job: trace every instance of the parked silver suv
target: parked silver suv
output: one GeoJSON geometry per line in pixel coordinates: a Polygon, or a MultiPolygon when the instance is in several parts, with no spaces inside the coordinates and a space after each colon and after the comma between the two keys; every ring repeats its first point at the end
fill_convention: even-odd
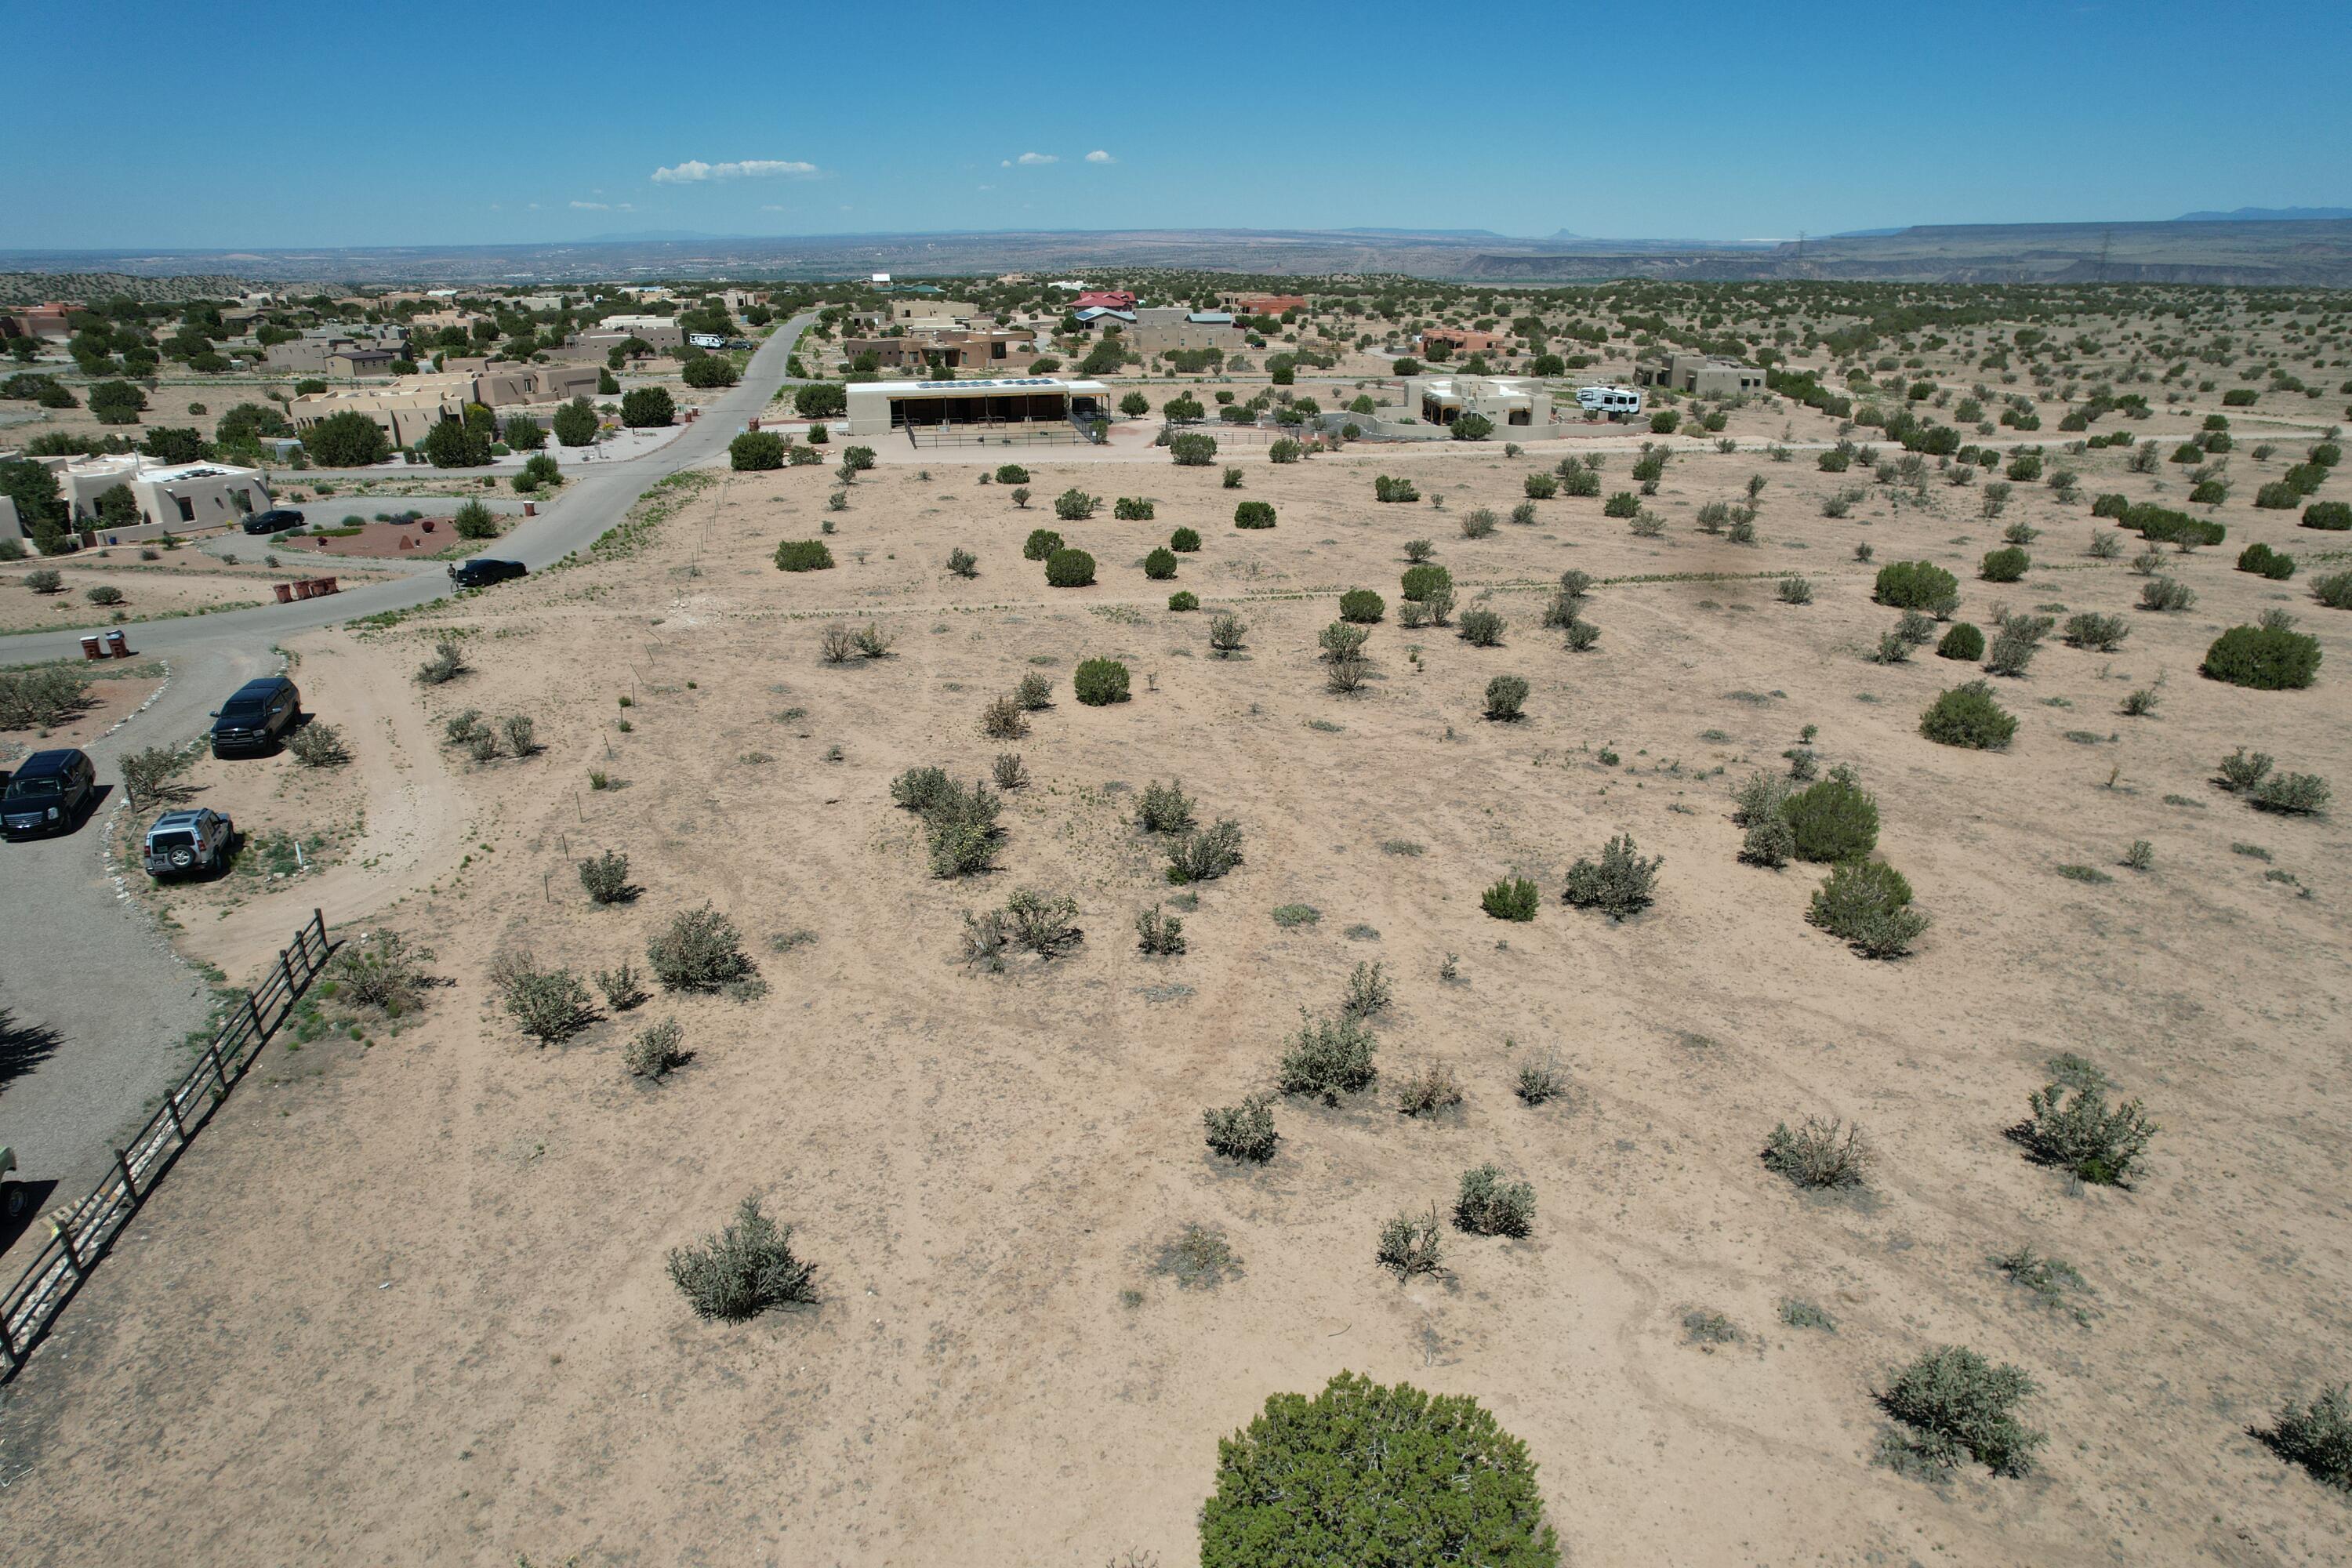
{"type": "Polygon", "coordinates": [[[231,818],[208,808],[164,812],[149,829],[144,840],[143,867],[150,875],[159,879],[204,872],[218,872],[226,868],[235,831],[231,818]]]}

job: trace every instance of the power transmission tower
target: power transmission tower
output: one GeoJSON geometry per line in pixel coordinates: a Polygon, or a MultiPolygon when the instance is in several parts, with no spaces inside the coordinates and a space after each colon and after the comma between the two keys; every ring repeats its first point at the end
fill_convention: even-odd
{"type": "Polygon", "coordinates": [[[2112,230],[2103,231],[2096,273],[2096,281],[2103,284],[2107,280],[2108,269],[2112,241],[2112,230]]]}

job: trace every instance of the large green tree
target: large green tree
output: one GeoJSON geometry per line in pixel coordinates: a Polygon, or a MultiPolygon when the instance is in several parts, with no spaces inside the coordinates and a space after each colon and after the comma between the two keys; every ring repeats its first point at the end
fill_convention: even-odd
{"type": "Polygon", "coordinates": [[[1560,1556],[1525,1447],[1472,1398],[1431,1395],[1402,1383],[1391,1389],[1343,1371],[1319,1395],[1276,1394],[1248,1427],[1220,1444],[1216,1490],[1200,1510],[1201,1568],[1323,1568],[1342,1563],[1411,1568],[1474,1563],[1491,1568],[1556,1568],[1560,1556]]]}
{"type": "Polygon", "coordinates": [[[836,383],[812,382],[796,388],[793,398],[794,411],[805,418],[829,418],[841,416],[846,409],[845,387],[836,383]]]}
{"type": "Polygon", "coordinates": [[[331,415],[310,426],[302,437],[304,448],[313,464],[321,468],[339,468],[368,467],[384,461],[391,454],[390,442],[382,429],[364,414],[348,410],[331,415]]]}
{"type": "Polygon", "coordinates": [[[490,460],[490,443],[467,419],[446,419],[435,425],[420,446],[429,462],[437,468],[468,468],[487,465],[490,460]]]}
{"type": "Polygon", "coordinates": [[[552,416],[551,426],[559,442],[565,447],[580,447],[593,445],[598,437],[599,421],[593,406],[585,396],[580,396],[559,407],[552,416]]]}
{"type": "Polygon", "coordinates": [[[66,537],[68,514],[53,471],[43,464],[23,459],[0,461],[0,494],[14,503],[20,522],[44,552],[55,551],[66,537]]]}
{"type": "Polygon", "coordinates": [[[674,422],[676,406],[668,389],[660,386],[648,386],[632,390],[624,395],[621,402],[621,421],[631,429],[667,426],[674,422]]]}

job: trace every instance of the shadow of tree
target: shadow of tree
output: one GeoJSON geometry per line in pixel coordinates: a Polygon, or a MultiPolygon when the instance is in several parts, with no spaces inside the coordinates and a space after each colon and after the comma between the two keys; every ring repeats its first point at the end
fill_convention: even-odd
{"type": "Polygon", "coordinates": [[[19,1025],[10,1013],[0,1009],[0,1088],[29,1073],[56,1053],[62,1044],[62,1037],[47,1026],[19,1025]]]}

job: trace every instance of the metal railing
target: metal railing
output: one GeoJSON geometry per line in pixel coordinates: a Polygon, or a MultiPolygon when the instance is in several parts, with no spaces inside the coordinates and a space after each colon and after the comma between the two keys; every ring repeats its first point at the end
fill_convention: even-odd
{"type": "Polygon", "coordinates": [[[1086,444],[1089,438],[1070,426],[1052,426],[1030,427],[1012,426],[981,428],[908,426],[906,431],[914,448],[999,446],[1070,445],[1086,444]]]}
{"type": "Polygon", "coordinates": [[[129,1222],[289,1016],[332,953],[321,913],[316,910],[267,977],[243,996],[194,1068],[166,1094],[161,1108],[125,1147],[115,1151],[115,1165],[84,1199],[50,1211],[51,1235],[23,1275],[0,1299],[0,1383],[12,1379],[129,1222]]]}

